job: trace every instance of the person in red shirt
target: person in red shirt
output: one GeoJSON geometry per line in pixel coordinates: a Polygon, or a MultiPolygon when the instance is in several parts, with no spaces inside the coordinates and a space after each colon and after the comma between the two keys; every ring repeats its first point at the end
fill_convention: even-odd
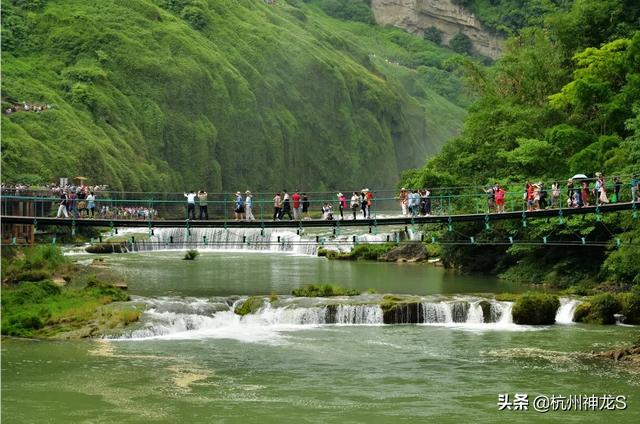
{"type": "Polygon", "coordinates": [[[500,185],[496,184],[495,199],[496,204],[497,208],[497,212],[501,213],[504,212],[505,195],[506,193],[505,191],[500,185]]]}
{"type": "Polygon", "coordinates": [[[294,219],[297,220],[301,219],[302,214],[301,207],[301,197],[297,190],[296,190],[294,194],[291,197],[292,202],[294,219]]]}

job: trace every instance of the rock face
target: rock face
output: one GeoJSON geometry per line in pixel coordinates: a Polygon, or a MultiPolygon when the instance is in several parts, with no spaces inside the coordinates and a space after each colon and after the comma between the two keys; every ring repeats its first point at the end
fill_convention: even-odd
{"type": "Polygon", "coordinates": [[[428,260],[427,252],[423,244],[419,242],[414,243],[407,243],[398,246],[383,255],[378,259],[379,261],[392,262],[402,261],[407,262],[416,262],[428,260]]]}
{"type": "Polygon", "coordinates": [[[442,43],[446,45],[459,31],[470,37],[474,50],[480,54],[495,59],[499,56],[503,39],[484,28],[471,12],[462,7],[455,4],[450,0],[371,0],[371,6],[377,23],[381,25],[393,25],[403,28],[412,33],[422,35],[425,29],[434,26],[442,32],[442,43]]]}
{"type": "Polygon", "coordinates": [[[598,353],[595,355],[603,358],[612,359],[616,361],[627,361],[640,367],[640,338],[632,346],[628,348],[616,349],[608,351],[598,353]]]}

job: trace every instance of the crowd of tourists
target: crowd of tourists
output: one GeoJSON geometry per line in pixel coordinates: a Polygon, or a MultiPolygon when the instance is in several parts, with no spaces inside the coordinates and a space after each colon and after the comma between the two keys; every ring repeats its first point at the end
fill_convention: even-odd
{"type": "Polygon", "coordinates": [[[5,114],[9,115],[13,113],[20,112],[32,112],[39,113],[51,109],[51,104],[30,104],[25,101],[21,103],[15,103],[8,107],[4,110],[5,114]]]}
{"type": "MultiPolygon", "coordinates": [[[[567,180],[565,187],[566,191],[566,201],[561,199],[562,187],[558,181],[554,181],[549,188],[542,182],[534,183],[526,182],[522,196],[527,211],[542,210],[563,207],[561,201],[569,208],[575,208],[605,205],[611,203],[617,203],[621,201],[621,192],[623,184],[618,176],[613,177],[613,183],[608,186],[602,173],[596,173],[594,178],[588,178],[581,174],[567,180]]],[[[504,203],[507,192],[496,182],[492,187],[486,190],[488,197],[488,206],[489,212],[504,212],[504,203]]],[[[638,188],[639,180],[637,175],[633,175],[631,179],[631,202],[638,202],[638,188]]]]}
{"type": "MultiPolygon", "coordinates": [[[[602,173],[596,173],[593,179],[580,174],[567,180],[565,185],[555,181],[549,187],[541,182],[527,182],[521,195],[526,210],[531,211],[562,207],[575,208],[621,202],[623,187],[631,187],[631,202],[639,202],[639,178],[637,174],[633,175],[629,184],[623,184],[622,179],[616,176],[608,185],[602,173]]],[[[2,195],[23,194],[28,191],[39,190],[46,192],[45,196],[59,198],[56,217],[138,219],[156,219],[159,211],[150,206],[112,206],[111,202],[98,205],[97,197],[109,188],[104,185],[91,186],[82,182],[78,184],[52,184],[37,189],[26,184],[2,184],[2,195]]],[[[318,205],[322,202],[322,207],[312,216],[326,220],[370,219],[374,203],[374,193],[367,188],[347,194],[340,192],[336,194],[337,202],[325,201],[317,201],[318,205]]],[[[311,202],[307,193],[296,190],[292,194],[283,189],[272,197],[273,212],[271,216],[274,221],[312,219],[311,202]]],[[[408,189],[403,187],[395,197],[398,202],[403,217],[432,215],[432,203],[431,192],[427,189],[408,189]]],[[[209,220],[208,206],[210,202],[206,190],[192,191],[183,194],[187,202],[187,219],[209,220]]],[[[234,220],[254,221],[254,195],[247,189],[244,193],[237,191],[233,199],[234,220]]],[[[497,182],[485,190],[488,213],[504,213],[506,198],[514,194],[497,182]]],[[[512,204],[519,201],[517,196],[512,198],[512,204]]],[[[261,199],[260,203],[269,201],[261,199]]]]}

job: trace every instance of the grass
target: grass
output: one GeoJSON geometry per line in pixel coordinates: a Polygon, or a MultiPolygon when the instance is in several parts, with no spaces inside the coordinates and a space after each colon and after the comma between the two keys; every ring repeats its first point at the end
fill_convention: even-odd
{"type": "Polygon", "coordinates": [[[298,297],[320,297],[343,296],[355,296],[361,293],[356,289],[344,288],[336,285],[322,284],[313,284],[292,290],[292,295],[298,297]]]}
{"type": "Polygon", "coordinates": [[[63,332],[77,330],[100,318],[109,328],[126,325],[138,319],[139,311],[132,310],[112,311],[104,310],[103,306],[116,301],[128,301],[128,295],[121,290],[105,283],[95,282],[83,289],[61,288],[49,281],[22,283],[16,287],[3,289],[2,304],[2,334],[23,337],[50,337],[63,332]]]}
{"type": "Polygon", "coordinates": [[[401,168],[419,165],[460,127],[468,100],[447,61],[457,55],[398,30],[329,18],[314,4],[280,2],[276,7],[252,0],[210,0],[99,2],[71,0],[63,2],[14,2],[3,5],[3,107],[13,102],[48,103],[53,107],[43,113],[19,112],[2,116],[3,139],[2,164],[4,181],[49,182],[62,175],[90,175],[94,183],[106,183],[116,189],[141,190],[180,190],[193,185],[206,187],[209,192],[247,186],[257,190],[278,187],[293,181],[301,187],[320,190],[337,187],[346,180],[355,185],[388,186],[398,181],[401,168]],[[388,65],[384,59],[399,61],[401,65],[388,65]]]}
{"type": "Polygon", "coordinates": [[[346,260],[376,260],[396,246],[394,243],[386,243],[382,244],[361,244],[356,246],[349,252],[344,253],[323,249],[318,251],[318,256],[325,256],[329,259],[346,260]]]}
{"type": "Polygon", "coordinates": [[[1,272],[3,284],[15,284],[24,281],[40,281],[52,278],[55,275],[62,275],[70,273],[73,267],[72,263],[62,254],[60,247],[49,245],[35,245],[37,246],[21,249],[8,247],[2,248],[2,266],[1,272]]]}
{"type": "Polygon", "coordinates": [[[72,265],[68,258],[64,257],[59,246],[39,245],[34,247],[9,249],[2,249],[2,271],[3,285],[1,302],[2,314],[1,334],[6,335],[24,337],[54,337],[62,333],[76,332],[77,337],[91,336],[104,329],[124,326],[138,319],[140,312],[136,309],[125,308],[113,310],[105,306],[114,302],[125,301],[129,298],[127,293],[111,284],[118,278],[107,270],[81,269],[72,265]],[[55,278],[65,283],[54,283],[51,278],[55,278]]]}

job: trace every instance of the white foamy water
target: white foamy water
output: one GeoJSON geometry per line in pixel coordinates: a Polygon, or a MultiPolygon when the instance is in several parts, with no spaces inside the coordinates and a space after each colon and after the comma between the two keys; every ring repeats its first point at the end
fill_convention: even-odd
{"type": "Polygon", "coordinates": [[[201,299],[197,298],[159,298],[155,299],[138,299],[149,305],[141,320],[141,326],[117,338],[123,340],[138,340],[163,339],[168,340],[220,338],[251,342],[281,343],[286,340],[286,332],[308,329],[328,325],[348,325],[353,326],[395,324],[417,324],[448,327],[476,331],[498,330],[507,331],[526,331],[534,328],[513,324],[511,313],[512,303],[484,300],[491,306],[488,315],[477,298],[420,302],[387,317],[378,304],[347,304],[345,299],[330,299],[285,298],[275,306],[265,298],[261,307],[253,313],[243,316],[237,315],[234,311],[246,299],[230,298],[201,299]]]}
{"type": "Polygon", "coordinates": [[[581,302],[579,300],[566,298],[560,298],[560,306],[556,314],[555,321],[558,324],[574,324],[573,318],[575,311],[577,307],[581,302]]]}

